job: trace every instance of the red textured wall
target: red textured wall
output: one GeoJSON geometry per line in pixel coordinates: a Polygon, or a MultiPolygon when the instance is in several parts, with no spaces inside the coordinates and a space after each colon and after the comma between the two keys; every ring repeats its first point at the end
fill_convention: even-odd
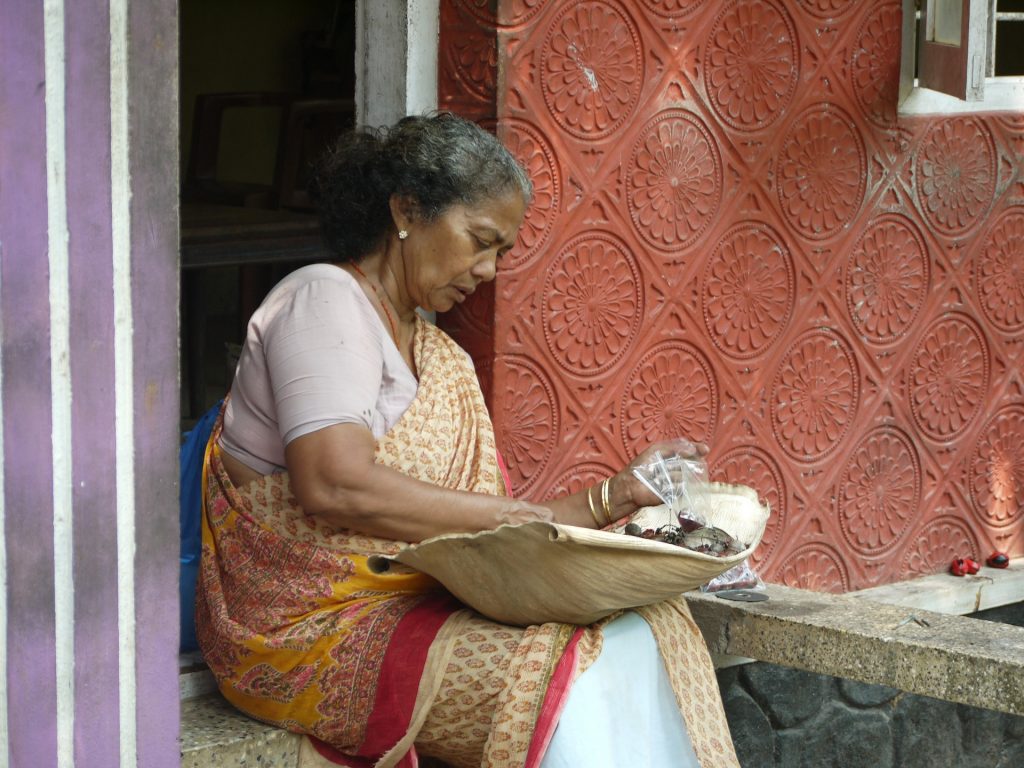
{"type": "Polygon", "coordinates": [[[538,190],[518,247],[501,265],[494,291],[443,322],[473,354],[491,399],[495,423],[518,493],[543,497],[599,480],[654,439],[680,434],[710,443],[714,476],[752,485],[772,504],[773,518],[755,559],[762,574],[773,581],[838,593],[944,569],[954,554],[985,556],[993,547],[1024,555],[1024,115],[897,119],[895,112],[901,21],[900,3],[841,0],[501,0],[460,0],[442,1],[441,105],[493,126],[527,166],[538,190]]]}

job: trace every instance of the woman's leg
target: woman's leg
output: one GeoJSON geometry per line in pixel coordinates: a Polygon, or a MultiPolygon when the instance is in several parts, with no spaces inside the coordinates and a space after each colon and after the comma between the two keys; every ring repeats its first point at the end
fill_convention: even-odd
{"type": "Polygon", "coordinates": [[[697,768],[698,764],[655,640],[646,621],[634,613],[627,613],[604,626],[601,656],[574,682],[541,768],[619,768],[632,765],[654,768],[697,768]]]}

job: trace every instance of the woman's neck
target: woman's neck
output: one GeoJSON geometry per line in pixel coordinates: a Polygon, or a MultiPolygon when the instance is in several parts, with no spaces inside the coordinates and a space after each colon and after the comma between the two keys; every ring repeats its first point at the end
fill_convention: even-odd
{"type": "Polygon", "coordinates": [[[416,304],[409,296],[405,286],[405,269],[400,255],[395,248],[387,248],[383,251],[370,254],[358,264],[370,280],[375,282],[397,317],[405,324],[414,323],[416,304]]]}

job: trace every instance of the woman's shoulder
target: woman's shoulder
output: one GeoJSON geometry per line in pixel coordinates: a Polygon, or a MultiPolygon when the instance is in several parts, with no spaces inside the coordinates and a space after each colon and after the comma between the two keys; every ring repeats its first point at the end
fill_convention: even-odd
{"type": "Polygon", "coordinates": [[[299,268],[282,279],[270,292],[252,318],[257,328],[265,330],[284,321],[306,318],[347,317],[353,319],[365,317],[372,309],[355,279],[345,270],[331,264],[314,264],[299,268]]]}
{"type": "Polygon", "coordinates": [[[290,273],[278,283],[270,294],[280,291],[290,293],[295,293],[304,290],[313,290],[327,292],[350,292],[354,289],[359,290],[357,281],[348,271],[336,265],[327,263],[316,263],[299,268],[290,273]]]}

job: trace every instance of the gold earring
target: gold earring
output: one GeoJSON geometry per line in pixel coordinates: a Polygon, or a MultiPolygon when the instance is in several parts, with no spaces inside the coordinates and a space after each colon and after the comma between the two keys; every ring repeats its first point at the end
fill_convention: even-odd
{"type": "Polygon", "coordinates": [[[398,231],[398,236],[400,240],[405,240],[408,236],[408,231],[402,229],[398,231]]]}

